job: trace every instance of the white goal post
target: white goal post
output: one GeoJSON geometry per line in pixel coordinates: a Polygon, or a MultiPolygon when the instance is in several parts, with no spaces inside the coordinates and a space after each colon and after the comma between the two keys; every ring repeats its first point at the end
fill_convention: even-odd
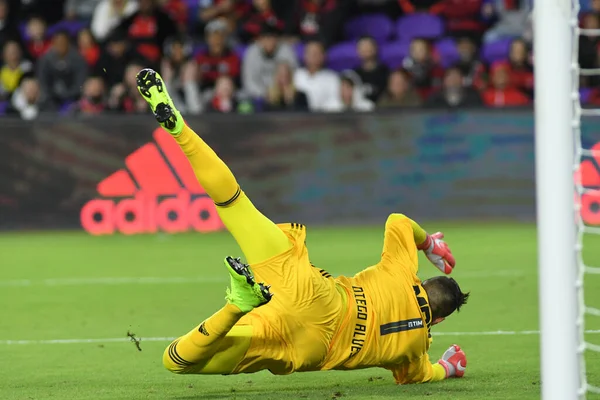
{"type": "Polygon", "coordinates": [[[573,166],[575,157],[573,115],[574,105],[573,93],[577,86],[578,72],[577,57],[572,58],[577,26],[573,27],[573,20],[578,17],[571,0],[535,0],[533,23],[534,27],[535,85],[535,151],[538,245],[539,295],[540,309],[542,400],[573,400],[585,395],[585,388],[580,380],[580,352],[578,296],[577,280],[576,235],[573,166]]]}

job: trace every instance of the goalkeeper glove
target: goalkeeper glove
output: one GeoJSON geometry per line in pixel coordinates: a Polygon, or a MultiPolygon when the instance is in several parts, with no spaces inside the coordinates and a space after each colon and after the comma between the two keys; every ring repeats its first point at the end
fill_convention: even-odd
{"type": "Polygon", "coordinates": [[[442,240],[444,236],[442,232],[438,232],[431,235],[427,234],[426,240],[421,245],[417,246],[419,250],[423,250],[429,261],[441,271],[446,274],[450,274],[455,266],[455,260],[447,244],[442,240]]]}
{"type": "Polygon", "coordinates": [[[438,362],[446,371],[446,378],[457,377],[463,377],[466,369],[467,363],[466,355],[465,354],[458,345],[453,345],[447,350],[446,350],[442,357],[438,362]]]}

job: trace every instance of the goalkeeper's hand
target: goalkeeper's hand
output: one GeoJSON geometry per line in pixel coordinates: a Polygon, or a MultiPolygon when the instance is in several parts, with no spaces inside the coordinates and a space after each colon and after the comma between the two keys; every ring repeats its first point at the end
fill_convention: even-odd
{"type": "Polygon", "coordinates": [[[447,350],[446,350],[442,357],[438,362],[446,371],[446,378],[458,377],[463,377],[466,369],[467,363],[466,355],[465,354],[458,345],[453,345],[447,350]]]}
{"type": "Polygon", "coordinates": [[[438,232],[431,235],[428,234],[425,242],[418,246],[418,249],[424,251],[426,256],[432,264],[445,274],[450,274],[455,266],[455,259],[446,243],[442,240],[444,236],[442,232],[438,232]]]}

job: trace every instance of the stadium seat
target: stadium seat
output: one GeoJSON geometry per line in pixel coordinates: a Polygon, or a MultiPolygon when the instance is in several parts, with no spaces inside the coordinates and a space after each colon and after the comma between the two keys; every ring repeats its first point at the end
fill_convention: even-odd
{"type": "Polygon", "coordinates": [[[332,46],[327,53],[327,67],[336,71],[341,71],[345,69],[350,69],[356,67],[360,64],[356,49],[356,41],[348,41],[350,42],[345,42],[332,46]]]}
{"type": "Polygon", "coordinates": [[[483,46],[481,53],[481,55],[484,61],[490,64],[497,61],[506,60],[508,56],[511,44],[514,39],[508,38],[492,42],[486,43],[483,46]]]}
{"type": "Polygon", "coordinates": [[[579,95],[581,103],[588,103],[590,98],[592,94],[592,89],[590,88],[580,88],[579,91],[579,95]]]}
{"type": "Polygon", "coordinates": [[[239,60],[243,60],[245,53],[248,48],[248,46],[243,44],[241,44],[234,47],[233,52],[241,59],[239,60]]]}
{"type": "Polygon", "coordinates": [[[299,42],[294,46],[294,50],[299,64],[303,65],[304,55],[304,43],[300,42],[299,42]]]}
{"type": "Polygon", "coordinates": [[[198,16],[200,4],[201,3],[197,0],[185,0],[188,12],[188,29],[193,32],[196,25],[198,21],[198,16]]]}
{"type": "Polygon", "coordinates": [[[18,28],[19,32],[22,39],[22,40],[27,41],[29,38],[27,34],[27,22],[20,22],[18,28]]]}
{"type": "Polygon", "coordinates": [[[442,36],[444,32],[444,28],[442,20],[437,16],[425,13],[416,13],[401,17],[396,24],[396,34],[398,40],[409,41],[414,38],[419,38],[436,39],[442,36]]]}
{"type": "Polygon", "coordinates": [[[193,52],[193,57],[195,57],[202,52],[206,50],[206,46],[204,44],[200,44],[195,46],[194,45],[193,52]]]}
{"type": "Polygon", "coordinates": [[[68,101],[60,105],[59,111],[59,115],[65,116],[71,114],[77,107],[77,102],[73,101],[68,101]]]}
{"type": "Polygon", "coordinates": [[[382,45],[380,49],[380,55],[382,63],[386,64],[389,68],[394,69],[401,67],[403,59],[409,54],[409,50],[410,44],[408,41],[400,41],[398,42],[389,42],[382,45]]]}
{"type": "Polygon", "coordinates": [[[350,20],[344,25],[344,34],[347,40],[355,40],[366,35],[373,37],[377,41],[381,43],[389,39],[393,33],[393,23],[385,14],[371,14],[357,17],[350,20]]]}
{"type": "Polygon", "coordinates": [[[445,38],[438,41],[435,45],[435,49],[440,59],[441,65],[446,68],[457,62],[459,58],[459,56],[457,48],[456,43],[453,39],[449,38],[445,38]]]}
{"type": "Polygon", "coordinates": [[[88,25],[84,22],[78,21],[71,21],[65,20],[57,23],[49,27],[48,26],[47,35],[51,36],[58,31],[64,30],[68,32],[71,36],[75,36],[83,29],[88,25]]]}

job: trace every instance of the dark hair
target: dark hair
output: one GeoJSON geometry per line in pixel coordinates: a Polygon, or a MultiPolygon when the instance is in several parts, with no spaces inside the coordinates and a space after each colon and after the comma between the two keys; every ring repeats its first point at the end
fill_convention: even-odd
{"type": "Polygon", "coordinates": [[[527,42],[524,39],[520,38],[516,38],[511,42],[510,47],[512,50],[513,45],[519,43],[523,45],[526,51],[529,51],[529,46],[527,42]]]}
{"type": "Polygon", "coordinates": [[[72,37],[69,30],[63,28],[55,31],[52,36],[54,38],[61,36],[62,36],[66,37],[69,41],[73,38],[72,37]]]}
{"type": "Polygon", "coordinates": [[[461,69],[459,65],[455,64],[446,69],[446,70],[444,73],[445,77],[446,76],[451,72],[457,72],[462,76],[460,77],[464,76],[463,70],[461,69]]]}
{"type": "Polygon", "coordinates": [[[395,74],[397,73],[402,75],[403,77],[409,81],[412,81],[413,75],[412,77],[412,73],[408,70],[404,68],[400,67],[390,72],[390,75],[395,74]]]}
{"type": "Polygon", "coordinates": [[[373,36],[369,35],[363,35],[361,36],[360,36],[357,42],[363,41],[364,40],[372,42],[373,44],[377,46],[377,43],[373,36]]]}
{"type": "Polygon", "coordinates": [[[264,23],[261,23],[260,31],[260,35],[263,36],[274,36],[279,37],[282,33],[281,29],[276,25],[277,24],[266,22],[262,22],[264,23]]]}
{"type": "Polygon", "coordinates": [[[427,38],[423,37],[413,37],[410,42],[411,44],[415,42],[422,42],[429,48],[433,47],[432,46],[431,40],[427,38]]]}
{"type": "Polygon", "coordinates": [[[318,39],[310,39],[305,42],[305,48],[312,44],[315,44],[319,46],[324,51],[326,50],[326,46],[325,46],[324,42],[318,39]]]}
{"type": "Polygon", "coordinates": [[[127,32],[123,29],[119,28],[115,28],[109,35],[106,39],[106,43],[122,42],[127,41],[128,36],[127,32]]]}
{"type": "Polygon", "coordinates": [[[459,311],[462,306],[467,303],[470,293],[463,293],[458,284],[454,279],[443,276],[437,276],[424,281],[422,285],[427,293],[432,314],[432,319],[443,318],[447,317],[455,311],[459,311]]]}
{"type": "Polygon", "coordinates": [[[364,35],[360,37],[356,43],[357,47],[358,46],[360,42],[365,41],[369,42],[375,49],[376,54],[379,54],[379,45],[378,43],[372,36],[368,35],[364,35]]]}

